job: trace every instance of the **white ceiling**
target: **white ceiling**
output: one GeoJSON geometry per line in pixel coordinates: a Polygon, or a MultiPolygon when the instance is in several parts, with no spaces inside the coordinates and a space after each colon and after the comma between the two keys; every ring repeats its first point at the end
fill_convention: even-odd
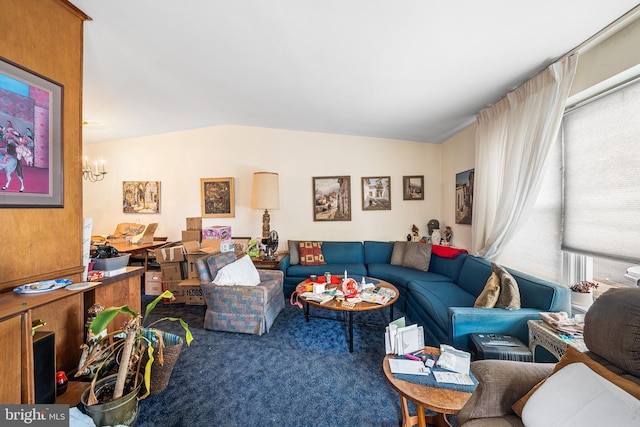
{"type": "Polygon", "coordinates": [[[85,144],[219,125],[232,124],[440,143],[473,121],[478,112],[636,6],[636,0],[544,0],[530,1],[496,0],[489,1],[369,0],[70,0],[93,20],[85,22],[83,118],[87,123],[83,128],[85,144]]]}

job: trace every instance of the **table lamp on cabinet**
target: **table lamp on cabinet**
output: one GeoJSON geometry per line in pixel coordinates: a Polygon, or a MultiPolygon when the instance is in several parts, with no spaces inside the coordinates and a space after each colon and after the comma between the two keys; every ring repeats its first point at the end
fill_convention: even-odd
{"type": "Polygon", "coordinates": [[[262,239],[269,239],[270,233],[270,216],[268,210],[275,210],[279,209],[279,174],[272,172],[254,172],[253,177],[252,202],[252,208],[257,209],[264,209],[262,225],[262,239]]]}

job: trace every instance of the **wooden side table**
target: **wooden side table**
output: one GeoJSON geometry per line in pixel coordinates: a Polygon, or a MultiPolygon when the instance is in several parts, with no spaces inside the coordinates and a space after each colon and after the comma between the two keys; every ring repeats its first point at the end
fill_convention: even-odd
{"type": "Polygon", "coordinates": [[[569,345],[582,352],[588,351],[583,338],[576,338],[569,340],[563,340],[557,332],[543,321],[539,320],[528,320],[529,336],[529,347],[535,362],[535,348],[539,345],[551,352],[559,361],[569,345]]]}
{"type": "Polygon", "coordinates": [[[278,254],[275,260],[266,260],[262,258],[256,257],[251,259],[254,265],[257,269],[278,270],[280,260],[285,256],[282,254],[278,254]]]}

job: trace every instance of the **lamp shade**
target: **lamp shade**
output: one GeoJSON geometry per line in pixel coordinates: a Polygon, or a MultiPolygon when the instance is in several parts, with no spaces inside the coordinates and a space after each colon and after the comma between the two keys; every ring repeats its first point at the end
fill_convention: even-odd
{"type": "Polygon", "coordinates": [[[272,210],[279,209],[279,176],[277,173],[269,172],[255,172],[253,176],[252,203],[252,208],[257,209],[267,209],[272,210]]]}

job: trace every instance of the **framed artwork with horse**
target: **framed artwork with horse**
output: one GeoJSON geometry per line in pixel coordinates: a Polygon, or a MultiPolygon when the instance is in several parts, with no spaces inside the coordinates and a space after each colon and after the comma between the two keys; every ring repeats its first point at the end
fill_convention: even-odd
{"type": "Polygon", "coordinates": [[[61,124],[62,120],[62,103],[63,87],[56,82],[0,57],[0,207],[63,207],[63,184],[61,124]]]}

